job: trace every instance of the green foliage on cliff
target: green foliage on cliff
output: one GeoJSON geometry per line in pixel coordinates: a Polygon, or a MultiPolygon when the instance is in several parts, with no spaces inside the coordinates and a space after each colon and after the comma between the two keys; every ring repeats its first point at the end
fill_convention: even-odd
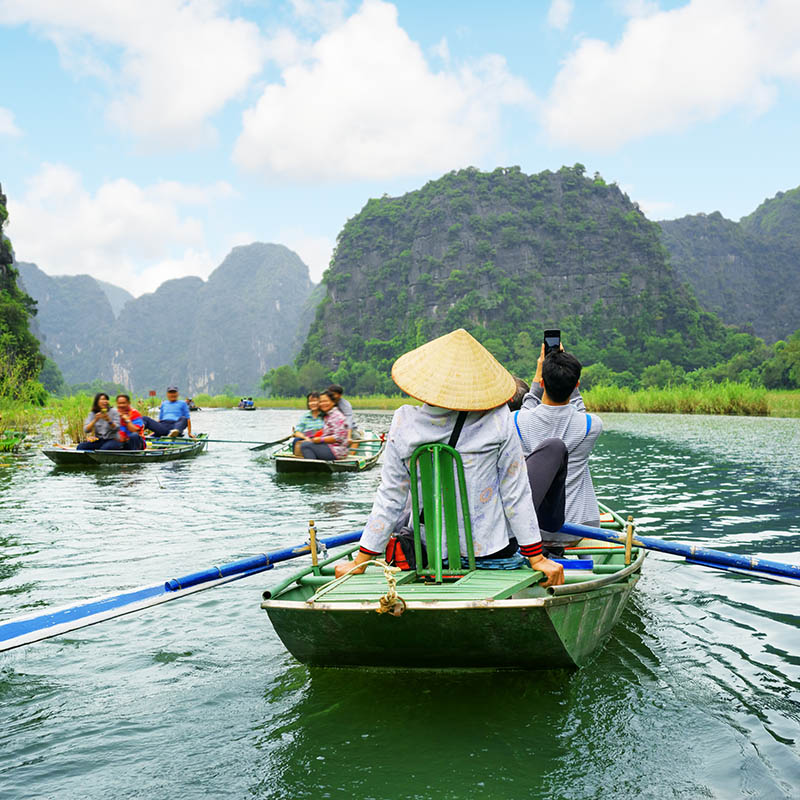
{"type": "Polygon", "coordinates": [[[776,196],[761,204],[753,213],[736,223],[725,218],[718,212],[688,216],[676,220],[660,222],[664,243],[670,252],[672,265],[680,277],[691,285],[704,307],[717,313],[724,320],[750,329],[770,342],[784,338],[800,326],[800,281],[796,280],[800,258],[800,188],[776,196]]]}
{"type": "Polygon", "coordinates": [[[17,397],[37,401],[41,400],[41,385],[35,380],[44,362],[44,358],[39,350],[39,343],[30,331],[29,322],[36,313],[36,304],[17,284],[18,273],[13,264],[13,255],[10,242],[2,232],[8,217],[5,198],[0,187],[0,395],[17,397]]]}
{"type": "Polygon", "coordinates": [[[527,176],[517,166],[486,173],[473,168],[452,172],[402,197],[373,199],[340,231],[332,265],[323,278],[327,292],[297,361],[298,367],[315,359],[351,392],[392,391],[389,369],[396,356],[454,328],[465,327],[514,373],[527,378],[533,373],[543,328],[561,327],[566,346],[586,364],[601,362],[611,371],[640,379],[645,368],[665,360],[685,371],[712,366],[758,344],[754,337],[723,325],[714,314],[704,311],[672,272],[658,225],[649,221],[616,185],[607,185],[598,174],[589,179],[581,164],[527,176]]]}

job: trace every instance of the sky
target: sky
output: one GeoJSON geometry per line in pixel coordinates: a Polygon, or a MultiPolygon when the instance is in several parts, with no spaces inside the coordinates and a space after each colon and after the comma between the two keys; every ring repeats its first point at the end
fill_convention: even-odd
{"type": "Polygon", "coordinates": [[[800,184],[800,2],[796,0],[539,0],[397,0],[238,0],[70,0],[0,0],[0,182],[8,198],[9,235],[18,260],[36,262],[48,275],[88,273],[140,295],[170,279],[194,274],[206,279],[233,246],[259,241],[286,244],[308,264],[313,281],[321,280],[342,226],[373,197],[401,195],[453,169],[519,165],[527,174],[579,163],[617,184],[654,220],[718,211],[736,221],[767,198],[800,184]]]}

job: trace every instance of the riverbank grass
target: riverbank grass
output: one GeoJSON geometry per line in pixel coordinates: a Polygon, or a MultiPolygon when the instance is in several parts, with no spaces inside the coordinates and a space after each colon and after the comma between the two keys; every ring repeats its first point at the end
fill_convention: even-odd
{"type": "MultiPolygon", "coordinates": [[[[634,391],[618,387],[600,386],[587,391],[583,396],[588,410],[598,412],[668,413],[726,415],[768,416],[772,413],[768,389],[738,383],[725,382],[696,388],[686,385],[664,388],[651,388],[634,391]]],[[[779,408],[781,404],[775,403],[775,409],[779,408]]]]}

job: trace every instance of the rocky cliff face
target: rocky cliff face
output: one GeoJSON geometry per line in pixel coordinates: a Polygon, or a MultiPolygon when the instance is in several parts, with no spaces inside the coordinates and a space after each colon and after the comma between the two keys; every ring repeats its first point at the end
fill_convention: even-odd
{"type": "Polygon", "coordinates": [[[483,173],[471,168],[452,173],[402,197],[373,199],[341,230],[332,266],[323,280],[327,290],[300,356],[301,361],[316,359],[333,370],[345,360],[370,362],[386,370],[396,355],[430,338],[463,325],[481,339],[502,359],[520,332],[528,332],[533,342],[540,341],[543,327],[561,327],[572,350],[589,363],[600,361],[615,369],[638,369],[663,357],[695,367],[716,355],[702,350],[685,332],[706,325],[718,350],[727,335],[718,321],[702,313],[692,295],[680,284],[669,265],[658,228],[615,186],[585,175],[581,165],[528,176],[515,167],[483,173]]]}
{"type": "MultiPolygon", "coordinates": [[[[192,277],[166,281],[156,292],[125,301],[116,320],[106,287],[88,276],[52,278],[33,265],[21,265],[29,291],[39,302],[41,327],[46,343],[69,383],[87,382],[99,378],[120,383],[137,391],[160,390],[173,381],[187,394],[221,391],[226,385],[238,387],[236,391],[253,393],[267,370],[292,360],[297,351],[297,336],[304,336],[310,320],[304,305],[313,287],[306,266],[294,252],[280,245],[258,243],[235,248],[206,281],[192,277]]],[[[116,293],[117,302],[125,297],[116,293]]]]}
{"type": "Polygon", "coordinates": [[[663,240],[670,253],[672,264],[678,275],[692,286],[702,304],[728,322],[749,328],[769,342],[786,337],[800,326],[800,187],[767,200],[754,212],[737,223],[726,219],[719,213],[693,215],[670,221],[662,221],[663,240]]]}
{"type": "Polygon", "coordinates": [[[57,364],[68,383],[91,382],[104,369],[111,328],[114,322],[114,315],[108,299],[96,281],[88,275],[72,276],[49,276],[32,263],[16,262],[24,289],[37,301],[38,310],[34,332],[40,339],[43,349],[57,364]]]}

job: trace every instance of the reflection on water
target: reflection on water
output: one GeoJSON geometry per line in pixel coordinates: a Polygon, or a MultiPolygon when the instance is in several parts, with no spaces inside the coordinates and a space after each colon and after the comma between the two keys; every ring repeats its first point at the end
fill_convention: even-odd
{"type": "MultiPolygon", "coordinates": [[[[0,656],[0,797],[137,797],[176,792],[183,796],[404,798],[613,797],[718,797],[795,798],[800,784],[800,607],[797,588],[684,565],[672,557],[651,553],[635,596],[610,641],[589,666],[575,673],[426,673],[306,669],[285,652],[258,606],[261,590],[297,569],[291,562],[255,578],[0,656]]],[[[301,479],[275,475],[267,459],[238,445],[214,445],[197,460],[115,471],[58,472],[40,455],[25,456],[26,469],[0,468],[0,602],[4,618],[39,604],[59,604],[303,541],[311,517],[325,536],[362,527],[380,473],[301,479]]],[[[607,415],[593,466],[598,492],[620,510],[633,512],[649,534],[800,563],[800,463],[797,420],[607,415]]],[[[277,439],[287,431],[300,412],[262,411],[252,414],[218,411],[198,413],[194,426],[219,438],[277,439]]],[[[369,427],[385,431],[389,415],[369,415],[369,427]]]]}

